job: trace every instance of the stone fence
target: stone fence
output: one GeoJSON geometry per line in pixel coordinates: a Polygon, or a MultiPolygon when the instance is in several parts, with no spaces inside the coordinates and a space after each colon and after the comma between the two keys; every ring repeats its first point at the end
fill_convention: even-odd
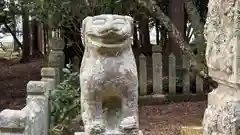
{"type": "Polygon", "coordinates": [[[59,39],[50,39],[50,48],[51,50],[49,55],[48,66],[50,67],[45,67],[41,69],[41,75],[42,77],[40,81],[29,81],[27,85],[26,91],[27,91],[26,105],[23,109],[19,110],[15,110],[7,109],[3,110],[0,114],[0,134],[3,135],[48,135],[48,131],[51,123],[50,113],[49,96],[50,90],[54,89],[60,82],[63,76],[62,69],[64,66],[64,54],[62,50],[64,46],[63,42],[59,39]]]}
{"type": "Polygon", "coordinates": [[[56,87],[57,81],[56,81],[58,76],[56,70],[53,68],[43,68],[41,71],[42,78],[41,81],[29,81],[27,85],[27,92],[26,105],[23,109],[19,110],[13,110],[7,109],[3,110],[0,114],[0,134],[3,135],[46,135],[48,134],[49,124],[50,123],[49,119],[50,107],[48,102],[49,92],[52,89],[56,87]]]}
{"type": "Polygon", "coordinates": [[[139,88],[140,100],[139,99],[140,104],[160,104],[166,101],[193,101],[206,100],[207,96],[204,90],[204,80],[200,76],[196,75],[191,77],[189,70],[190,70],[190,62],[186,56],[183,56],[183,60],[182,67],[176,67],[176,57],[171,53],[168,57],[169,64],[168,67],[168,76],[163,76],[163,55],[161,51],[161,46],[153,46],[152,51],[151,61],[151,65],[150,65],[147,57],[143,54],[136,58],[138,62],[139,88]],[[148,73],[152,72],[152,77],[149,77],[148,73]],[[195,82],[195,89],[191,86],[195,82]],[[178,76],[177,72],[181,73],[181,76],[178,76]],[[153,90],[150,93],[149,90],[153,90]]]}

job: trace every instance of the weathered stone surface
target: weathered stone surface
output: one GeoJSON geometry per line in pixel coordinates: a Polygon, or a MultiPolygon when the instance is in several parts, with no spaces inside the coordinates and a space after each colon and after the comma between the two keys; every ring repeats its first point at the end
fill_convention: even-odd
{"type": "Polygon", "coordinates": [[[51,50],[58,51],[62,51],[63,50],[65,45],[63,40],[59,38],[53,38],[49,40],[49,46],[51,50]]]}
{"type": "Polygon", "coordinates": [[[112,134],[110,135],[123,133],[132,135],[137,134],[139,125],[138,122],[138,83],[137,70],[135,61],[131,46],[132,26],[133,20],[130,16],[110,15],[100,15],[92,17],[88,17],[84,19],[82,28],[83,42],[85,46],[85,50],[80,70],[80,74],[82,118],[85,126],[85,131],[86,135],[112,134]]]}
{"type": "Polygon", "coordinates": [[[12,129],[10,128],[15,129],[24,129],[25,127],[26,116],[25,112],[24,112],[20,110],[14,110],[7,109],[3,110],[0,114],[0,129],[5,128],[12,129]]]}
{"type": "Polygon", "coordinates": [[[41,76],[47,78],[54,78],[57,74],[57,70],[54,68],[49,67],[45,67],[41,69],[41,76]]]}
{"type": "Polygon", "coordinates": [[[240,14],[238,12],[239,8],[240,8],[238,0],[209,0],[208,9],[208,15],[205,26],[205,36],[207,40],[206,57],[207,64],[209,68],[209,74],[216,79],[221,80],[222,83],[227,82],[235,83],[239,81],[236,77],[237,75],[237,71],[239,67],[239,61],[237,57],[240,55],[239,46],[238,48],[239,40],[239,36],[240,31],[238,29],[240,28],[239,25],[240,14]]]}
{"type": "Polygon", "coordinates": [[[208,97],[208,107],[205,112],[203,121],[204,135],[236,135],[240,134],[239,129],[240,122],[239,119],[239,114],[240,90],[239,88],[240,78],[239,70],[240,66],[240,50],[239,46],[240,30],[239,32],[240,24],[240,16],[239,12],[240,6],[240,0],[209,0],[208,9],[208,14],[205,27],[205,36],[207,40],[206,57],[206,61],[209,68],[209,75],[215,80],[219,83],[218,87],[211,92],[208,97]]]}
{"type": "Polygon", "coordinates": [[[221,107],[213,106],[215,105],[208,106],[208,107],[205,112],[203,121],[204,135],[213,135],[217,133],[217,134],[230,135],[236,135],[240,134],[240,103],[239,101],[237,102],[225,102],[221,107]]]}
{"type": "Polygon", "coordinates": [[[29,81],[27,85],[27,90],[28,94],[32,95],[31,94],[37,95],[35,94],[40,95],[46,92],[46,85],[47,87],[46,82],[40,81],[29,81]]]}
{"type": "Polygon", "coordinates": [[[45,68],[47,67],[41,69],[41,74],[42,78],[41,81],[46,81],[51,83],[49,84],[53,85],[49,87],[56,87],[58,83],[59,85],[60,81],[59,70],[58,68],[53,68],[49,67],[45,68]]]}
{"type": "Polygon", "coordinates": [[[47,94],[50,87],[50,83],[49,82],[39,81],[30,81],[27,85],[27,87],[28,95],[26,99],[27,105],[21,110],[24,111],[27,115],[27,119],[25,123],[26,124],[25,129],[25,134],[29,135],[33,134],[38,135],[46,135],[48,134],[49,120],[49,111],[48,94],[47,94]]]}
{"type": "Polygon", "coordinates": [[[58,73],[60,78],[58,79],[62,80],[64,76],[63,75],[62,69],[64,68],[65,55],[63,51],[65,45],[63,40],[60,38],[54,38],[50,39],[50,41],[49,46],[51,50],[48,58],[49,59],[48,62],[48,66],[57,68],[59,69],[58,73]]]}

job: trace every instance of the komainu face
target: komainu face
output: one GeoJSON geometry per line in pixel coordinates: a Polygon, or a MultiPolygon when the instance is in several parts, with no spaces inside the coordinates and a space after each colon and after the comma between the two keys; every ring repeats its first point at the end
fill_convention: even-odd
{"type": "Polygon", "coordinates": [[[131,17],[127,16],[115,15],[110,15],[106,14],[104,15],[100,15],[92,17],[88,17],[83,20],[82,29],[82,35],[83,41],[85,46],[106,47],[108,48],[119,47],[130,44],[131,42],[131,38],[133,30],[132,29],[133,20],[131,17]]]}

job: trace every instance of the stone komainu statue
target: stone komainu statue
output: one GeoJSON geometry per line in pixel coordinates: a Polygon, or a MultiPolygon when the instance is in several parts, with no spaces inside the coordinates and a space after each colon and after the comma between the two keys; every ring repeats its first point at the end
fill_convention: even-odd
{"type": "Polygon", "coordinates": [[[137,70],[134,55],[131,48],[132,39],[131,38],[133,32],[132,28],[133,24],[133,20],[130,16],[113,15],[109,15],[100,15],[92,17],[88,17],[83,20],[82,27],[82,36],[85,47],[85,50],[80,70],[81,99],[82,113],[82,118],[84,123],[86,135],[102,135],[100,134],[109,135],[133,135],[138,134],[138,130],[139,126],[138,121],[138,83],[137,70]]]}
{"type": "Polygon", "coordinates": [[[240,135],[240,71],[240,32],[240,11],[239,13],[240,5],[240,0],[209,0],[208,7],[208,12],[206,21],[205,26],[204,34],[207,41],[206,54],[206,61],[208,68],[208,73],[211,78],[218,83],[218,87],[208,94],[208,106],[204,113],[203,126],[204,131],[202,135],[240,135]]]}

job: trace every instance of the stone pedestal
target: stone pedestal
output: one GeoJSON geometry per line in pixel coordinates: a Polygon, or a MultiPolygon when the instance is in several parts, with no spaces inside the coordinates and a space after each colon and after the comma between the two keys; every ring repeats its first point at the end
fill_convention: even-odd
{"type": "Polygon", "coordinates": [[[214,89],[208,96],[208,106],[205,112],[203,121],[203,125],[204,135],[240,135],[240,86],[239,88],[240,81],[240,76],[239,72],[240,64],[240,48],[239,44],[240,32],[238,29],[240,28],[240,14],[238,13],[240,8],[240,1],[236,0],[209,0],[208,11],[208,15],[205,27],[205,36],[207,40],[206,57],[207,64],[209,69],[209,74],[212,78],[218,82],[218,88],[214,89]]]}

